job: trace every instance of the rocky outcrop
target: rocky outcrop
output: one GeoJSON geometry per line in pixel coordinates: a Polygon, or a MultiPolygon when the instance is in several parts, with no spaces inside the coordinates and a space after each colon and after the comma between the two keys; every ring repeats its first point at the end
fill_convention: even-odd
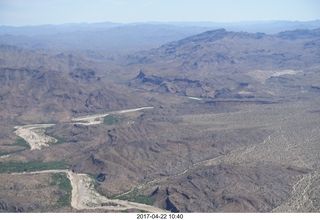
{"type": "Polygon", "coordinates": [[[145,70],[140,70],[139,74],[134,78],[130,81],[129,86],[144,89],[150,91],[162,93],[168,92],[173,93],[183,94],[189,96],[205,96],[206,92],[200,80],[193,80],[186,78],[180,78],[176,77],[172,78],[168,77],[161,77],[151,74],[146,74],[149,73],[145,70]]]}
{"type": "Polygon", "coordinates": [[[175,205],[171,202],[169,197],[168,196],[165,202],[166,202],[166,210],[176,213],[179,212],[179,211],[175,205]]]}
{"type": "Polygon", "coordinates": [[[91,69],[83,69],[77,68],[70,72],[69,75],[78,82],[86,84],[91,83],[93,81],[97,80],[97,77],[95,71],[91,69]]]}

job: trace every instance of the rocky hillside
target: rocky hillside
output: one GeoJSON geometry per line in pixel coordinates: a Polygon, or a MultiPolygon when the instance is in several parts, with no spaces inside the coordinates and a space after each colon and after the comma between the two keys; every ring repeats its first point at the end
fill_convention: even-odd
{"type": "MultiPolygon", "coordinates": [[[[93,181],[91,185],[101,194],[108,197],[147,203],[172,212],[318,212],[320,207],[319,197],[320,157],[318,153],[320,113],[319,29],[288,31],[273,35],[259,33],[231,32],[219,29],[168,43],[156,49],[115,58],[98,51],[58,52],[3,45],[0,50],[0,172],[9,172],[11,166],[21,170],[27,162],[36,168],[43,163],[64,168],[78,174],[88,174],[93,181]],[[33,151],[16,133],[15,126],[36,123],[51,123],[42,130],[37,125],[32,134],[37,132],[59,140],[33,151]],[[73,117],[82,117],[75,122],[73,117]]],[[[55,210],[76,211],[70,206],[55,207],[65,193],[59,189],[53,175],[38,176],[33,182],[29,178],[25,188],[9,174],[0,174],[1,188],[0,210],[26,212],[55,210]],[[43,191],[49,200],[44,201],[38,198],[28,201],[29,189],[34,190],[39,184],[43,186],[43,191]],[[20,195],[24,204],[15,199],[14,194],[20,195]]],[[[94,206],[93,211],[102,211],[94,206]]],[[[26,139],[34,138],[30,134],[26,139]]]]}
{"type": "Polygon", "coordinates": [[[176,71],[188,74],[192,72],[194,77],[211,74],[218,72],[244,72],[257,69],[264,70],[303,69],[317,64],[319,57],[318,47],[319,43],[320,29],[310,30],[285,31],[275,35],[267,35],[263,33],[229,32],[224,29],[209,31],[177,41],[166,44],[156,49],[141,54],[134,57],[129,57],[127,61],[129,64],[140,63],[157,65],[162,68],[160,74],[176,71]]]}
{"type": "Polygon", "coordinates": [[[273,86],[265,86],[271,81],[264,81],[272,77],[277,77],[281,75],[289,76],[302,70],[316,68],[320,59],[319,49],[320,29],[308,30],[287,31],[274,35],[268,35],[261,33],[229,32],[223,29],[211,31],[166,44],[159,48],[132,56],[127,58],[127,65],[132,66],[140,66],[144,68],[130,81],[129,86],[149,91],[160,92],[160,93],[167,92],[207,98],[245,98],[264,97],[268,98],[274,94],[274,90],[273,86]]]}
{"type": "Polygon", "coordinates": [[[0,51],[1,60],[0,75],[0,106],[1,116],[4,120],[10,118],[16,122],[21,121],[37,122],[56,121],[65,120],[78,114],[83,114],[103,112],[125,108],[132,108],[140,106],[143,102],[136,98],[134,102],[125,87],[121,88],[104,78],[100,70],[99,62],[96,66],[93,62],[85,58],[70,54],[51,54],[51,52],[30,50],[12,46],[2,45],[0,51]]]}

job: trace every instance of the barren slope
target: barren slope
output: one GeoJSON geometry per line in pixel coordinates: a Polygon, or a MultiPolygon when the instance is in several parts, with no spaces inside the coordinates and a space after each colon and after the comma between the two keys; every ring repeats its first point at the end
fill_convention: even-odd
{"type": "MultiPolygon", "coordinates": [[[[319,47],[319,30],[300,30],[281,33],[277,35],[253,34],[215,30],[164,45],[157,49],[129,56],[121,67],[117,62],[104,71],[101,61],[73,56],[56,55],[56,63],[63,63],[59,69],[53,61],[54,68],[44,63],[42,69],[39,56],[50,64],[52,57],[41,56],[36,52],[30,52],[33,66],[23,63],[26,57],[19,58],[16,66],[7,61],[29,52],[2,48],[2,67],[0,71],[0,125],[2,130],[0,146],[1,153],[12,155],[0,158],[0,169],[11,163],[41,162],[48,164],[52,162],[66,164],[69,173],[88,175],[95,181],[95,190],[108,198],[145,202],[173,212],[318,212],[319,178],[319,96],[320,92],[319,47]],[[56,125],[45,129],[45,135],[61,140],[58,144],[32,151],[14,151],[22,148],[13,130],[18,125],[52,122],[56,125]]],[[[6,194],[4,189],[3,197],[9,199],[11,193],[6,194]]],[[[91,208],[83,207],[85,212],[91,208]]],[[[14,209],[3,208],[9,212],[14,209]]]]}

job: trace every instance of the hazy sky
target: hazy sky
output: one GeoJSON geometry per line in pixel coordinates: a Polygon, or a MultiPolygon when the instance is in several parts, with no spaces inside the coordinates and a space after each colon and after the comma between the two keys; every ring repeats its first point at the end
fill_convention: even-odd
{"type": "Polygon", "coordinates": [[[82,22],[86,22],[90,23],[107,21],[124,23],[154,21],[168,22],[171,21],[201,21],[224,22],[253,21],[278,20],[290,20],[307,21],[320,19],[320,0],[0,0],[0,25],[8,25],[17,26],[47,24],[58,24],[74,22],[78,23],[82,22]]]}

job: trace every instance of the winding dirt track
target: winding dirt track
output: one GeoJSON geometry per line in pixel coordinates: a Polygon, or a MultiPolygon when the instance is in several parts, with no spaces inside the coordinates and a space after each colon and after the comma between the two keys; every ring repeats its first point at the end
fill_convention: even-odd
{"type": "Polygon", "coordinates": [[[117,211],[131,209],[135,209],[142,210],[154,213],[163,213],[168,211],[152,206],[147,205],[138,203],[121,200],[115,199],[109,199],[105,197],[100,195],[99,193],[94,190],[91,178],[85,174],[80,174],[74,173],[68,170],[46,170],[44,171],[27,172],[19,173],[12,173],[12,175],[36,174],[47,173],[62,173],[60,172],[66,173],[71,183],[72,187],[72,193],[71,206],[78,210],[91,209],[95,210],[96,209],[101,209],[117,211]]]}

